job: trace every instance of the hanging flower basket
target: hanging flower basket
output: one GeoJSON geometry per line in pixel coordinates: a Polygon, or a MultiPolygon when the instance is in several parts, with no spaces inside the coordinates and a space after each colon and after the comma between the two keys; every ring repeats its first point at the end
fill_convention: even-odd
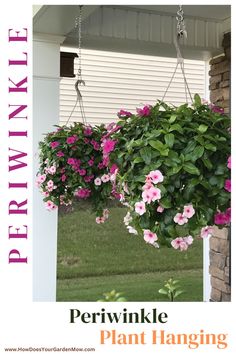
{"type": "Polygon", "coordinates": [[[44,201],[47,209],[52,210],[61,205],[71,204],[75,196],[81,199],[90,198],[97,213],[96,223],[102,223],[108,218],[107,201],[111,198],[118,198],[129,210],[123,221],[130,233],[141,235],[147,243],[157,247],[161,244],[171,246],[182,251],[188,249],[195,236],[205,238],[213,233],[213,225],[224,226],[230,224],[230,194],[231,190],[230,173],[231,164],[230,155],[230,119],[217,107],[201,103],[200,97],[196,94],[194,103],[191,107],[185,104],[177,108],[159,101],[155,106],[145,106],[135,114],[122,110],[118,114],[120,119],[117,124],[112,123],[107,127],[102,126],[90,127],[78,122],[69,127],[60,127],[54,132],[48,134],[40,144],[40,168],[37,178],[37,184],[44,196],[44,201]]]}
{"type": "Polygon", "coordinates": [[[40,167],[36,182],[44,197],[45,206],[49,210],[55,209],[60,205],[67,205],[71,204],[74,198],[84,199],[91,198],[94,208],[97,212],[97,222],[102,224],[108,216],[108,212],[104,208],[112,189],[110,181],[111,174],[107,166],[108,162],[103,157],[101,146],[101,137],[108,133],[104,126],[96,127],[87,126],[81,123],[74,123],[74,125],[67,127],[58,127],[56,131],[46,135],[45,139],[39,144],[40,152],[40,167]]]}
{"type": "Polygon", "coordinates": [[[196,236],[206,237],[212,233],[214,224],[221,226],[229,224],[230,220],[230,193],[231,189],[230,174],[231,163],[230,158],[230,119],[222,113],[222,109],[206,104],[202,104],[199,96],[195,95],[194,105],[191,107],[186,104],[176,108],[159,101],[154,107],[148,106],[137,110],[136,116],[123,110],[118,113],[120,130],[111,135],[110,139],[117,142],[116,149],[109,154],[110,164],[117,163],[116,187],[123,196],[122,201],[129,209],[124,221],[130,233],[141,235],[145,241],[157,247],[161,244],[166,244],[182,251],[188,248],[196,236]]]}

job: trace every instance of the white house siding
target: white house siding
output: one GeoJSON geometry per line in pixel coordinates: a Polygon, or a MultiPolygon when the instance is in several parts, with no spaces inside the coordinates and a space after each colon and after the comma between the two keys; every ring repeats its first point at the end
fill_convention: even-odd
{"type": "MultiPolygon", "coordinates": [[[[170,58],[131,54],[99,51],[84,49],[82,52],[82,75],[87,86],[81,86],[86,117],[88,123],[92,125],[111,122],[117,119],[116,113],[122,108],[135,113],[137,107],[147,104],[155,104],[157,99],[162,99],[165,90],[175,69],[176,59],[170,58]]],[[[205,98],[207,94],[205,91],[206,87],[206,62],[198,60],[185,60],[185,70],[187,79],[192,95],[198,93],[201,97],[205,98]]],[[[60,85],[60,123],[65,124],[74,106],[76,99],[76,95],[74,85],[76,78],[62,78],[60,85]]],[[[165,101],[177,106],[186,102],[183,77],[179,68],[166,96],[165,101]]],[[[69,122],[81,121],[81,115],[77,106],[69,122]]],[[[63,51],[67,51],[76,52],[76,48],[62,48],[63,51]]],[[[77,68],[77,58],[75,61],[75,71],[77,68]]]]}

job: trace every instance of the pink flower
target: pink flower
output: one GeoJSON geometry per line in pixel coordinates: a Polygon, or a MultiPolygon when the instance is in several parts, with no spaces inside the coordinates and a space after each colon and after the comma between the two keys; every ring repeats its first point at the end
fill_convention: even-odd
{"type": "Polygon", "coordinates": [[[109,163],[109,161],[110,161],[108,156],[107,156],[103,158],[102,165],[103,167],[107,167],[109,163]]]}
{"type": "Polygon", "coordinates": [[[109,182],[110,178],[109,175],[105,174],[101,177],[102,182],[105,183],[109,182]]]}
{"type": "Polygon", "coordinates": [[[87,144],[91,141],[87,138],[84,138],[84,143],[87,144]]]}
{"type": "Polygon", "coordinates": [[[228,178],[225,182],[224,188],[229,192],[231,192],[231,180],[229,179],[228,178]]]}
{"type": "Polygon", "coordinates": [[[80,176],[85,176],[86,174],[86,170],[84,169],[78,169],[78,172],[80,176]]]}
{"type": "Polygon", "coordinates": [[[49,197],[49,195],[50,195],[48,191],[43,191],[42,193],[44,197],[49,197]]]}
{"type": "Polygon", "coordinates": [[[56,157],[63,157],[64,155],[65,154],[61,151],[58,151],[56,155],[58,156],[56,157]]]}
{"type": "Polygon", "coordinates": [[[187,218],[191,218],[195,213],[195,211],[192,205],[187,205],[183,207],[185,208],[184,209],[183,216],[185,216],[187,218]]]}
{"type": "Polygon", "coordinates": [[[47,183],[47,185],[49,188],[54,186],[54,182],[51,180],[50,179],[47,183]]]}
{"type": "Polygon", "coordinates": [[[202,228],[201,231],[201,235],[200,233],[201,238],[206,238],[212,235],[213,235],[213,227],[211,226],[206,226],[202,228]]]}
{"type": "Polygon", "coordinates": [[[184,241],[188,246],[192,244],[193,242],[193,237],[190,235],[183,238],[184,241]]]}
{"type": "Polygon", "coordinates": [[[44,174],[42,175],[38,175],[36,179],[37,183],[42,184],[44,181],[45,183],[46,177],[46,175],[44,174]]]}
{"type": "Polygon", "coordinates": [[[188,218],[182,214],[181,213],[177,213],[174,218],[175,223],[180,224],[178,225],[182,225],[188,222],[188,218]]]}
{"type": "Polygon", "coordinates": [[[99,224],[104,223],[105,222],[105,218],[103,216],[101,217],[96,217],[96,223],[99,224]]]}
{"type": "Polygon", "coordinates": [[[147,182],[143,185],[142,189],[145,191],[146,191],[150,190],[153,186],[152,183],[148,182],[147,182]]]}
{"type": "Polygon", "coordinates": [[[107,140],[106,140],[103,146],[103,152],[104,154],[108,154],[113,151],[117,142],[118,141],[116,141],[109,139],[107,140]]]}
{"type": "Polygon", "coordinates": [[[180,249],[180,251],[184,251],[188,249],[188,245],[187,242],[181,237],[179,237],[171,241],[171,244],[174,249],[180,249]]]}
{"type": "Polygon", "coordinates": [[[147,229],[145,230],[144,231],[144,239],[147,243],[154,244],[154,243],[158,238],[156,234],[147,229]]]}
{"type": "Polygon", "coordinates": [[[160,199],[161,197],[161,190],[159,188],[151,187],[148,191],[148,192],[151,196],[151,201],[153,201],[153,202],[160,199]]]}
{"type": "Polygon", "coordinates": [[[103,162],[100,162],[98,165],[98,169],[103,169],[104,167],[103,162]]]}
{"type": "Polygon", "coordinates": [[[93,145],[94,150],[98,151],[100,148],[100,144],[94,140],[91,140],[91,144],[93,145]]]}
{"type": "Polygon", "coordinates": [[[79,189],[73,194],[77,197],[82,199],[86,199],[86,198],[90,197],[91,193],[91,190],[86,188],[81,188],[79,189]]]}
{"type": "Polygon", "coordinates": [[[71,136],[69,137],[68,137],[66,141],[68,145],[69,144],[74,144],[76,142],[77,138],[76,136],[71,136]]]}
{"type": "Polygon", "coordinates": [[[56,167],[55,166],[51,166],[49,169],[49,173],[53,175],[53,173],[54,175],[56,171],[56,167]]]}
{"type": "Polygon", "coordinates": [[[94,164],[94,160],[92,159],[91,158],[88,162],[89,167],[90,166],[93,166],[94,164]]]}
{"type": "Polygon", "coordinates": [[[149,188],[148,190],[144,190],[142,193],[142,196],[143,202],[150,204],[152,200],[152,195],[153,194],[149,193],[149,188]]]}
{"type": "Polygon", "coordinates": [[[68,164],[71,165],[75,165],[76,161],[74,158],[68,158],[67,161],[68,164]]]}
{"type": "Polygon", "coordinates": [[[54,149],[58,147],[60,145],[58,141],[55,141],[50,143],[50,147],[54,149]]]}
{"type": "Polygon", "coordinates": [[[115,164],[113,164],[110,169],[110,173],[113,174],[118,172],[118,166],[115,164]]]}
{"type": "Polygon", "coordinates": [[[67,178],[67,177],[64,173],[61,177],[61,181],[64,182],[67,178]]]}
{"type": "Polygon", "coordinates": [[[87,136],[91,136],[93,132],[92,128],[90,126],[86,126],[88,127],[85,127],[84,131],[84,135],[87,136]]]}
{"type": "Polygon", "coordinates": [[[146,211],[145,203],[142,201],[140,202],[136,202],[135,205],[135,209],[136,213],[140,214],[138,215],[143,215],[146,211]]]}
{"type": "Polygon", "coordinates": [[[85,176],[84,179],[85,182],[88,183],[92,181],[94,177],[95,176],[91,175],[89,176],[85,176]]]}
{"type": "Polygon", "coordinates": [[[157,212],[162,213],[164,210],[165,209],[161,206],[158,206],[157,208],[157,212]]]}
{"type": "Polygon", "coordinates": [[[102,182],[100,178],[98,177],[94,180],[94,184],[97,186],[100,186],[102,182]]]}
{"type": "Polygon", "coordinates": [[[227,211],[231,208],[227,209],[226,213],[220,212],[216,213],[214,217],[214,222],[216,225],[220,225],[229,224],[231,220],[231,215],[230,215],[231,213],[227,211]]]}
{"type": "Polygon", "coordinates": [[[153,108],[149,105],[145,105],[141,110],[141,108],[137,108],[136,110],[139,116],[143,117],[144,116],[149,116],[150,112],[151,112],[151,108],[153,108]]]}
{"type": "Polygon", "coordinates": [[[231,168],[231,156],[229,156],[227,163],[227,166],[230,170],[231,168]]]}
{"type": "Polygon", "coordinates": [[[153,183],[155,184],[163,182],[164,178],[162,174],[159,170],[154,170],[156,171],[151,171],[148,176],[149,177],[151,178],[152,182],[153,183]]]}
{"type": "Polygon", "coordinates": [[[117,114],[118,117],[121,118],[127,118],[132,116],[132,113],[128,111],[121,109],[117,114]]]}
{"type": "Polygon", "coordinates": [[[49,200],[45,202],[46,209],[49,210],[53,210],[57,208],[57,206],[50,200],[49,200]]]}
{"type": "Polygon", "coordinates": [[[212,112],[222,114],[224,114],[224,108],[216,106],[213,104],[209,104],[209,108],[210,108],[212,112]]]}

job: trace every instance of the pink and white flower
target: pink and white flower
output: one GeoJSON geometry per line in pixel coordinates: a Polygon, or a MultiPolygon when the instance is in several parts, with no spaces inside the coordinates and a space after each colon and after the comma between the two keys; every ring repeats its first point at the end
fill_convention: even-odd
{"type": "Polygon", "coordinates": [[[193,242],[193,237],[190,235],[187,236],[183,238],[184,241],[188,246],[192,244],[193,242]]]}
{"type": "Polygon", "coordinates": [[[144,201],[139,201],[141,202],[136,202],[135,205],[135,212],[139,214],[139,215],[143,215],[146,211],[146,209],[144,201]]]}
{"type": "Polygon", "coordinates": [[[38,175],[36,179],[37,184],[39,184],[39,185],[45,182],[46,178],[46,174],[42,174],[44,175],[38,175]]]}
{"type": "Polygon", "coordinates": [[[98,177],[94,180],[94,184],[97,186],[100,186],[102,182],[100,178],[98,177]]]}
{"type": "Polygon", "coordinates": [[[51,166],[50,168],[49,166],[49,173],[53,175],[54,174],[56,173],[56,167],[55,166],[51,166]]]}
{"type": "Polygon", "coordinates": [[[161,190],[158,188],[152,187],[148,190],[148,194],[149,192],[151,196],[151,201],[153,201],[153,202],[157,200],[161,199],[161,190]]]}
{"type": "Polygon", "coordinates": [[[96,222],[97,224],[101,224],[105,222],[105,218],[103,216],[101,217],[96,217],[96,222]]]}
{"type": "Polygon", "coordinates": [[[177,213],[174,218],[175,223],[180,224],[178,225],[183,225],[188,222],[188,218],[182,214],[181,213],[177,213]]]}
{"type": "Polygon", "coordinates": [[[195,214],[195,210],[192,205],[187,205],[183,207],[185,208],[184,209],[183,214],[186,218],[190,218],[195,214]]]}
{"type": "Polygon", "coordinates": [[[205,238],[209,237],[213,235],[213,227],[211,226],[206,226],[202,228],[201,231],[201,235],[200,233],[201,238],[205,238]]]}
{"type": "Polygon", "coordinates": [[[144,202],[148,204],[150,204],[152,200],[152,195],[149,191],[149,188],[148,190],[144,190],[142,193],[142,197],[143,201],[144,202]]]}
{"type": "Polygon", "coordinates": [[[109,182],[110,180],[110,176],[108,174],[104,174],[101,178],[102,182],[105,183],[109,182]]]}
{"type": "Polygon", "coordinates": [[[182,237],[179,237],[171,241],[171,244],[174,249],[180,249],[180,251],[184,251],[187,250],[188,246],[188,245],[184,240],[182,237]]]}
{"type": "Polygon", "coordinates": [[[153,183],[155,184],[163,182],[164,178],[162,174],[159,170],[153,170],[155,171],[151,171],[148,176],[149,177],[151,178],[152,182],[153,183]]]}
{"type": "Polygon", "coordinates": [[[47,183],[47,187],[49,188],[54,187],[54,182],[51,180],[50,179],[47,183]]]}
{"type": "Polygon", "coordinates": [[[57,206],[50,200],[49,200],[45,202],[45,206],[47,210],[52,210],[57,209],[57,206]]]}
{"type": "Polygon", "coordinates": [[[156,234],[156,233],[151,232],[149,229],[142,230],[144,231],[144,239],[147,243],[154,244],[155,240],[156,242],[158,238],[156,234]]]}
{"type": "Polygon", "coordinates": [[[157,208],[157,212],[162,213],[163,213],[164,209],[162,206],[158,206],[157,208]]]}

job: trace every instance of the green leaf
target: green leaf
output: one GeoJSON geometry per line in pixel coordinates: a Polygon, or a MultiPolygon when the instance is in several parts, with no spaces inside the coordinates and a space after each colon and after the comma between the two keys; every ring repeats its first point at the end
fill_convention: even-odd
{"type": "Polygon", "coordinates": [[[141,157],[136,157],[133,161],[134,165],[135,164],[142,162],[143,162],[143,158],[141,157]]]}
{"type": "Polygon", "coordinates": [[[194,103],[195,107],[200,107],[202,105],[200,96],[197,94],[195,94],[194,97],[194,103]]]}
{"type": "Polygon", "coordinates": [[[204,147],[202,146],[198,146],[193,150],[192,155],[194,161],[195,161],[199,158],[202,157],[202,156],[204,152],[204,147]]]}
{"type": "Polygon", "coordinates": [[[207,125],[203,124],[202,124],[198,127],[198,131],[201,133],[205,133],[207,131],[208,127],[207,125]]]}
{"type": "Polygon", "coordinates": [[[169,198],[162,198],[159,203],[160,203],[161,206],[167,209],[167,208],[171,208],[172,206],[171,202],[169,198]]]}
{"type": "Polygon", "coordinates": [[[161,294],[166,295],[168,294],[168,291],[162,288],[161,290],[160,288],[158,292],[161,294]]]}
{"type": "Polygon", "coordinates": [[[175,298],[182,294],[183,293],[185,292],[181,290],[177,290],[174,295],[175,298]]]}
{"type": "Polygon", "coordinates": [[[174,166],[172,169],[168,170],[167,175],[170,176],[177,174],[182,168],[182,165],[177,165],[179,166],[174,166]]]}
{"type": "Polygon", "coordinates": [[[146,147],[145,147],[141,149],[140,152],[141,157],[143,160],[147,165],[150,164],[152,157],[152,152],[150,148],[146,147]]]}
{"type": "Polygon", "coordinates": [[[213,167],[213,166],[210,160],[206,158],[203,158],[202,160],[204,164],[207,168],[207,169],[211,170],[213,167]]]}
{"type": "Polygon", "coordinates": [[[150,140],[148,143],[155,149],[159,151],[164,150],[164,144],[160,141],[157,140],[153,141],[155,140],[150,140]]]}
{"type": "Polygon", "coordinates": [[[183,133],[183,129],[182,129],[181,125],[177,124],[173,124],[169,129],[169,132],[176,131],[181,132],[179,133],[183,133]]]}
{"type": "Polygon", "coordinates": [[[155,149],[159,151],[162,156],[168,156],[169,150],[166,145],[165,146],[162,142],[158,141],[150,140],[148,143],[155,149]]]}
{"type": "Polygon", "coordinates": [[[167,133],[164,137],[165,142],[168,147],[172,148],[174,144],[174,140],[175,140],[174,134],[170,133],[168,135],[167,133]]]}
{"type": "Polygon", "coordinates": [[[192,174],[200,175],[200,171],[199,170],[196,166],[189,162],[186,162],[183,167],[184,170],[189,173],[192,174]]]}
{"type": "Polygon", "coordinates": [[[177,117],[177,115],[171,115],[170,120],[169,118],[169,123],[172,123],[170,124],[174,123],[177,117]]]}
{"type": "Polygon", "coordinates": [[[206,149],[211,151],[215,151],[214,152],[217,150],[216,146],[210,143],[207,143],[205,146],[206,149]]]}

